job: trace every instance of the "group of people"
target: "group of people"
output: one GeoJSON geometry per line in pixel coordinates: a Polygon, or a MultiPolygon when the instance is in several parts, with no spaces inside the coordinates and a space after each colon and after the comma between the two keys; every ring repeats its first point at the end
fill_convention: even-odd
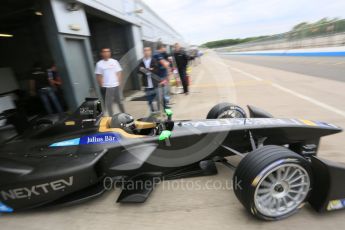
{"type": "MultiPolygon", "coordinates": [[[[143,52],[144,56],[139,64],[138,75],[141,79],[150,111],[153,113],[161,110],[161,106],[165,109],[170,108],[171,103],[170,96],[170,79],[172,78],[177,82],[181,82],[184,94],[189,95],[189,81],[187,75],[187,66],[192,57],[186,53],[178,42],[174,46],[174,51],[170,56],[167,52],[166,46],[162,43],[158,43],[156,51],[154,53],[151,47],[144,47],[143,52]],[[154,105],[156,100],[156,106],[154,105]]],[[[122,100],[121,86],[123,81],[122,70],[121,66],[118,61],[112,58],[111,52],[110,48],[101,48],[101,60],[97,62],[95,69],[96,78],[100,88],[101,94],[105,103],[105,108],[109,115],[114,115],[113,106],[114,102],[118,105],[120,112],[124,113],[125,109],[122,100]]],[[[45,71],[38,62],[35,64],[31,73],[30,92],[32,96],[39,96],[45,109],[48,114],[63,112],[64,103],[61,86],[62,82],[55,65],[45,71]]]]}
{"type": "MultiPolygon", "coordinates": [[[[158,43],[156,51],[154,53],[151,47],[144,47],[143,52],[144,56],[139,64],[138,75],[141,79],[150,111],[153,112],[161,111],[161,104],[164,109],[170,108],[170,79],[174,78],[175,82],[181,82],[185,96],[189,94],[187,71],[188,62],[193,59],[183,49],[177,42],[174,46],[174,51],[170,56],[167,52],[166,46],[162,43],[158,43]],[[154,101],[156,101],[157,106],[154,106],[154,101]]],[[[121,86],[123,81],[121,66],[118,61],[112,58],[111,52],[110,48],[101,48],[101,60],[97,62],[95,69],[96,78],[100,88],[101,94],[105,103],[105,108],[109,115],[114,115],[113,107],[114,101],[118,106],[120,111],[124,114],[125,110],[122,100],[121,86]]],[[[40,64],[36,62],[31,73],[30,90],[30,96],[39,96],[45,109],[48,114],[63,112],[64,103],[61,86],[62,82],[55,64],[51,66],[48,70],[44,70],[40,64]]]]}
{"type": "MultiPolygon", "coordinates": [[[[144,47],[143,51],[144,55],[139,64],[138,75],[141,78],[149,108],[151,112],[156,112],[161,109],[160,105],[162,105],[164,109],[170,108],[170,91],[169,86],[171,76],[175,76],[178,75],[183,88],[183,94],[189,95],[187,71],[187,68],[190,58],[177,42],[174,46],[174,51],[172,55],[168,55],[165,44],[159,43],[155,52],[153,52],[151,47],[144,47]],[[157,106],[154,106],[154,101],[157,101],[157,106]]],[[[99,86],[101,87],[102,96],[105,102],[105,107],[109,115],[113,114],[113,104],[114,102],[118,105],[120,112],[125,112],[122,100],[120,87],[122,82],[122,69],[118,61],[111,58],[111,51],[108,47],[101,50],[101,55],[102,59],[96,65],[95,72],[99,86]]]]}
{"type": "Polygon", "coordinates": [[[169,87],[170,81],[170,77],[175,74],[178,74],[183,87],[183,92],[186,96],[189,93],[188,86],[187,72],[188,58],[187,54],[186,54],[177,42],[174,46],[174,51],[173,55],[168,55],[165,45],[161,44],[158,44],[157,51],[153,54],[151,47],[144,47],[144,56],[142,60],[139,65],[139,76],[141,76],[145,92],[147,99],[151,112],[159,110],[159,106],[161,101],[164,108],[170,108],[170,91],[169,87]],[[154,108],[153,102],[157,99],[158,108],[154,108]]]}

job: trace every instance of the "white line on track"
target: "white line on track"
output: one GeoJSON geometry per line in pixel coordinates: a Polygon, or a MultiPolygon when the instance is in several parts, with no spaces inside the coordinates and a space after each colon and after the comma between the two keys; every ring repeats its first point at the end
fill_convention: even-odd
{"type": "Polygon", "coordinates": [[[324,109],[328,110],[344,117],[345,117],[345,111],[341,110],[338,109],[332,106],[326,104],[310,97],[304,95],[296,92],[287,88],[282,86],[275,83],[270,84],[274,87],[283,91],[290,94],[305,100],[324,109]]]}
{"type": "MultiPolygon", "coordinates": [[[[328,105],[327,104],[320,101],[299,93],[288,88],[287,88],[275,83],[271,83],[271,87],[272,86],[280,90],[290,94],[294,96],[309,102],[322,108],[342,116],[345,117],[345,111],[339,109],[335,107],[328,105]]],[[[246,72],[242,70],[235,68],[232,67],[231,69],[244,75],[254,79],[258,81],[262,81],[263,79],[252,74],[246,72]]]]}

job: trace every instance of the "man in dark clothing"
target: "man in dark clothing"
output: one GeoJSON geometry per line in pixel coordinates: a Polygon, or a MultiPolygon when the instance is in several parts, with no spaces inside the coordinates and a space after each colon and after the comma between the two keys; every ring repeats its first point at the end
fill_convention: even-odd
{"type": "Polygon", "coordinates": [[[144,47],[144,56],[139,65],[139,74],[141,75],[142,79],[142,83],[145,88],[145,92],[146,96],[151,112],[155,112],[155,108],[153,106],[153,102],[157,95],[158,85],[159,83],[160,85],[160,79],[157,75],[159,71],[159,65],[157,60],[152,57],[152,49],[149,47],[144,47]],[[149,71],[144,71],[147,70],[149,71]]]}
{"type": "Polygon", "coordinates": [[[55,108],[55,112],[60,113],[64,112],[63,111],[62,107],[52,87],[46,72],[42,70],[44,69],[38,64],[35,64],[31,73],[30,88],[30,93],[33,97],[34,96],[38,94],[45,108],[47,113],[50,114],[54,113],[54,111],[51,105],[52,103],[55,108]]]}
{"type": "Polygon", "coordinates": [[[164,86],[163,100],[163,104],[164,108],[171,108],[167,105],[169,102],[170,97],[169,92],[169,81],[168,77],[170,73],[171,69],[170,68],[170,64],[167,59],[167,57],[166,48],[164,44],[160,43],[158,43],[157,48],[157,52],[154,56],[154,59],[156,59],[158,63],[158,75],[161,79],[161,84],[165,85],[164,86]]]}
{"type": "Polygon", "coordinates": [[[62,80],[55,64],[54,64],[47,70],[48,78],[50,84],[54,90],[63,108],[67,108],[66,102],[65,102],[63,94],[62,85],[62,80]]]}
{"type": "Polygon", "coordinates": [[[183,87],[183,88],[185,95],[188,95],[189,92],[188,87],[187,70],[188,61],[188,57],[186,53],[182,49],[181,47],[177,42],[174,46],[174,57],[178,71],[183,87]]]}

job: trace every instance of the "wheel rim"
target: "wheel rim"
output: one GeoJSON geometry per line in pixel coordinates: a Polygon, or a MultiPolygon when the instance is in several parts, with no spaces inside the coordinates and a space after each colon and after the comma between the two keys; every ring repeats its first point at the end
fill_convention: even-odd
{"type": "Polygon", "coordinates": [[[236,110],[229,110],[225,111],[218,116],[219,119],[226,118],[244,118],[242,113],[236,110]]]}
{"type": "Polygon", "coordinates": [[[262,177],[257,186],[255,191],[254,198],[255,205],[257,210],[264,215],[270,217],[277,217],[285,215],[297,209],[304,201],[308,194],[310,187],[310,177],[306,170],[301,165],[289,163],[277,166],[269,171],[262,177]]]}

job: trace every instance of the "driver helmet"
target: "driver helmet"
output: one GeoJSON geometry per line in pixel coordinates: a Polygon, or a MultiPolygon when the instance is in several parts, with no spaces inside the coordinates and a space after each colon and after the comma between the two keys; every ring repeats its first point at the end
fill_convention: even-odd
{"type": "Polygon", "coordinates": [[[130,115],[126,113],[117,113],[112,116],[110,125],[112,129],[113,128],[120,128],[126,131],[126,132],[133,133],[135,130],[136,129],[133,117],[130,115]]]}

